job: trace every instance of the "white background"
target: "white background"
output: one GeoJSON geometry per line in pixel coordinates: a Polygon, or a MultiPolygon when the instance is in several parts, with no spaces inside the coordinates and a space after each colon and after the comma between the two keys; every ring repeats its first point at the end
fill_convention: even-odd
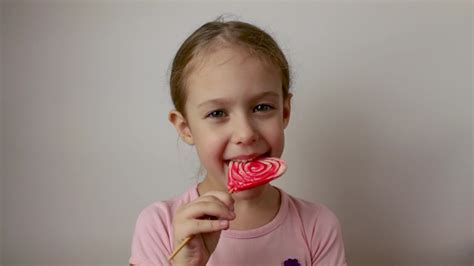
{"type": "Polygon", "coordinates": [[[417,2],[301,2],[297,3],[253,2],[212,3],[208,2],[179,3],[90,1],[59,1],[5,1],[1,7],[1,205],[1,265],[105,265],[127,265],[132,235],[138,213],[150,203],[179,194],[196,181],[199,163],[192,148],[179,141],[175,131],[166,118],[171,106],[168,83],[170,63],[180,44],[198,27],[222,14],[255,24],[273,35],[287,55],[292,68],[294,97],[292,118],[286,133],[286,147],[283,157],[289,164],[288,172],[274,183],[295,196],[325,204],[333,210],[341,222],[349,265],[471,265],[474,248],[472,157],[472,59],[473,10],[471,1],[417,2]]]}

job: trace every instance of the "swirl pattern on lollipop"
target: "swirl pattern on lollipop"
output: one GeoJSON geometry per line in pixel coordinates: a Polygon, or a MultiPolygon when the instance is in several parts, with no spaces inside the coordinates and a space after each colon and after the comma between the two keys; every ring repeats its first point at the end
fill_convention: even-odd
{"type": "Polygon", "coordinates": [[[228,190],[230,193],[248,189],[270,182],[283,174],[287,169],[285,162],[278,158],[268,157],[266,158],[262,158],[252,161],[243,162],[231,161],[229,165],[228,176],[228,190]]]}

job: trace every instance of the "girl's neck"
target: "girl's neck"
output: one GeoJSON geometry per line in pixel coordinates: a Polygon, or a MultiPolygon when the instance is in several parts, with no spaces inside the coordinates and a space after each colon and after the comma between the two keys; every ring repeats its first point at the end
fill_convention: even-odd
{"type": "Polygon", "coordinates": [[[236,199],[234,205],[237,218],[230,223],[230,229],[237,230],[248,230],[260,227],[272,221],[279,211],[281,203],[281,198],[279,190],[268,184],[258,188],[264,190],[260,193],[260,197],[245,199],[236,199]]]}
{"type": "MultiPolygon", "coordinates": [[[[281,196],[279,190],[269,184],[265,184],[249,191],[238,192],[241,194],[232,194],[235,201],[234,206],[236,215],[236,219],[230,222],[230,229],[237,230],[248,230],[260,227],[272,221],[278,212],[281,204],[281,196]]],[[[202,182],[198,184],[198,191],[199,195],[202,195],[209,191],[215,190],[226,191],[226,188],[219,184],[212,182],[213,179],[206,177],[202,182]]]]}

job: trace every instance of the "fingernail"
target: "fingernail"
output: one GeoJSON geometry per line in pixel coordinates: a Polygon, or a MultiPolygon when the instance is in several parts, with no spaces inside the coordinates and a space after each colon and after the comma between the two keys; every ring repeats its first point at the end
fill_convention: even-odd
{"type": "Polygon", "coordinates": [[[228,223],[228,221],[226,220],[221,220],[220,222],[220,226],[223,227],[227,227],[228,223]]]}
{"type": "Polygon", "coordinates": [[[233,204],[228,208],[232,211],[234,211],[234,205],[233,204]]]}

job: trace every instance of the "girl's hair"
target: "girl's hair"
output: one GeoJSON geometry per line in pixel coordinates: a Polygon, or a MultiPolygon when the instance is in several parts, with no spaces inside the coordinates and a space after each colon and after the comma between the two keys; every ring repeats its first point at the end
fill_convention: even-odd
{"type": "Polygon", "coordinates": [[[290,75],[289,66],[285,56],[273,38],[264,31],[257,27],[248,23],[237,21],[232,21],[224,22],[221,15],[215,20],[207,23],[203,25],[191,34],[183,43],[177,52],[173,61],[172,66],[170,80],[170,90],[172,99],[175,109],[181,113],[186,117],[184,106],[186,102],[186,83],[188,74],[192,72],[196,67],[197,59],[204,59],[203,55],[224,46],[233,46],[244,49],[250,55],[255,56],[266,63],[270,63],[279,69],[282,82],[282,90],[284,99],[288,96],[290,85],[290,75]]]}

